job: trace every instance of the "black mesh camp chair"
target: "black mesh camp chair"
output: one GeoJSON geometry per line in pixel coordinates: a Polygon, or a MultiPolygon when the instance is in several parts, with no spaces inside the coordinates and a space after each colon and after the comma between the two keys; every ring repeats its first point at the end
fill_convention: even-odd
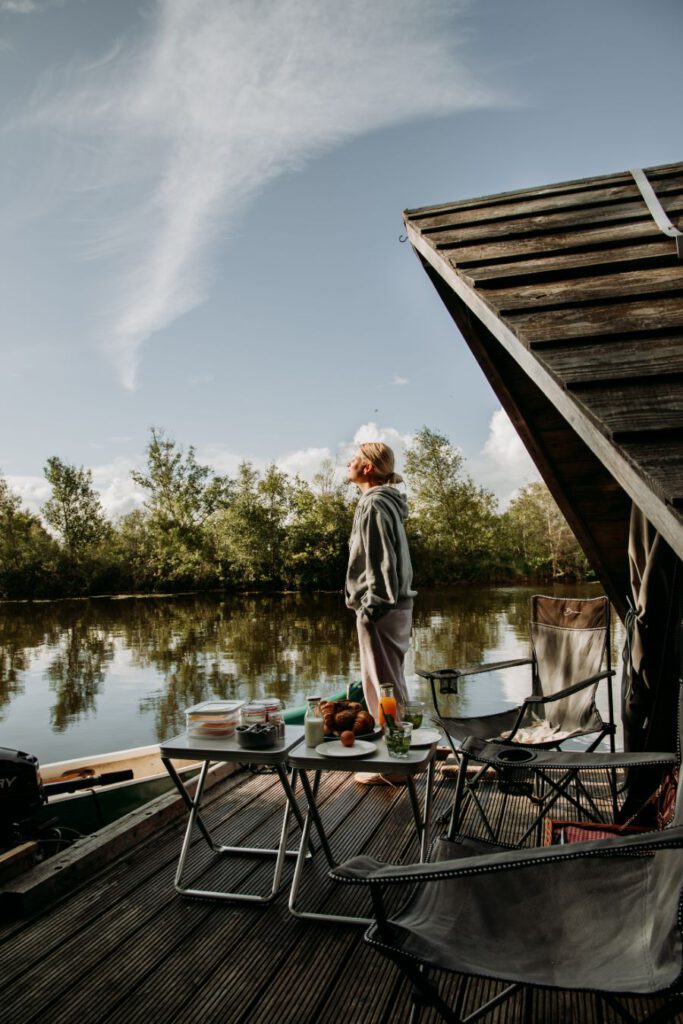
{"type": "MultiPolygon", "coordinates": [[[[448,1024],[471,1024],[527,987],[594,993],[622,1020],[635,1024],[634,1005],[624,1006],[622,997],[665,995],[663,1005],[640,1008],[649,1024],[679,1020],[683,1003],[683,796],[679,786],[672,821],[664,830],[533,849],[502,850],[469,838],[444,836],[435,842],[429,864],[391,866],[360,856],[336,867],[331,873],[338,882],[370,886],[376,920],[365,934],[366,941],[396,963],[413,984],[413,1024],[417,1023],[422,1005],[434,1006],[448,1024]],[[435,971],[453,972],[508,983],[483,993],[482,1005],[451,1007],[440,993],[435,971]],[[405,886],[409,900],[389,917],[384,900],[387,887],[405,886]]],[[[652,763],[680,765],[680,739],[677,753],[649,754],[652,763]]],[[[644,764],[648,754],[606,754],[590,756],[644,764]]],[[[481,984],[456,988],[467,1000],[482,992],[481,984]]]]}
{"type": "MultiPolygon", "coordinates": [[[[504,794],[533,796],[539,804],[539,814],[519,842],[526,840],[561,795],[595,821],[602,815],[581,783],[579,771],[574,768],[558,774],[536,764],[535,750],[560,750],[567,739],[591,736],[587,751],[592,753],[606,737],[614,753],[614,723],[610,642],[610,607],[607,598],[581,599],[556,598],[536,595],[531,600],[530,634],[532,658],[481,665],[463,670],[449,669],[417,672],[430,681],[436,715],[447,736],[460,765],[449,834],[454,835],[459,829],[465,797],[474,800],[490,841],[499,841],[499,830],[490,821],[477,795],[478,786],[494,771],[504,794]],[[457,694],[460,679],[526,664],[531,665],[531,693],[520,706],[493,714],[475,717],[459,717],[446,709],[447,695],[457,694]],[[608,721],[604,721],[594,701],[599,682],[607,682],[608,721]],[[471,761],[482,764],[478,771],[470,774],[471,761]]],[[[612,777],[612,815],[616,813],[616,776],[612,777]]]]}

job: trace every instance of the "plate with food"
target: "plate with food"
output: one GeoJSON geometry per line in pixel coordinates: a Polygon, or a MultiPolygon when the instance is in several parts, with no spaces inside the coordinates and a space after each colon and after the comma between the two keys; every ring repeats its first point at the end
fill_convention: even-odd
{"type": "Polygon", "coordinates": [[[341,740],[337,740],[330,742],[324,742],[315,748],[316,752],[326,757],[351,758],[367,758],[371,756],[376,752],[377,748],[375,744],[371,742],[356,739],[354,738],[354,742],[347,745],[341,740]]]}

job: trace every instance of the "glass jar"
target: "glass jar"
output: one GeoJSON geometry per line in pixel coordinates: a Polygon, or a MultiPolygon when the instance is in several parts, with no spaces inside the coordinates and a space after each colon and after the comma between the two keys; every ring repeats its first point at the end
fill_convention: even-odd
{"type": "Polygon", "coordinates": [[[322,715],[320,709],[320,696],[316,696],[307,698],[307,708],[304,720],[304,725],[305,743],[307,747],[315,747],[324,742],[324,731],[322,715]]]}
{"type": "Polygon", "coordinates": [[[280,699],[276,697],[264,697],[257,702],[265,708],[267,720],[270,720],[272,716],[282,712],[284,705],[280,699]]]}
{"type": "Polygon", "coordinates": [[[268,723],[274,727],[276,731],[276,737],[278,741],[284,740],[285,736],[285,723],[281,711],[268,712],[268,723]]]}
{"type": "Polygon", "coordinates": [[[252,702],[243,705],[240,711],[240,725],[244,726],[248,726],[256,724],[265,724],[267,719],[267,714],[265,706],[259,702],[252,702]]]}

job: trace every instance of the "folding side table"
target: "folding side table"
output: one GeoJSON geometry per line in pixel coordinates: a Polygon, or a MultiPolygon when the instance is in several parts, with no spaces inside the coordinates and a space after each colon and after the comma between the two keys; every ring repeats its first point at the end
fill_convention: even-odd
{"type": "Polygon", "coordinates": [[[267,903],[275,897],[280,887],[285,857],[307,857],[308,836],[302,851],[286,850],[291,811],[304,831],[305,823],[294,794],[296,772],[289,779],[286,765],[292,749],[303,741],[304,730],[300,727],[286,726],[284,740],[277,742],[275,746],[265,750],[246,749],[238,744],[236,736],[217,739],[203,739],[182,734],[160,744],[161,759],[189,811],[189,818],[182,846],[174,882],[175,888],[182,895],[244,902],[267,903]],[[227,846],[215,842],[200,813],[206,778],[210,765],[217,762],[231,762],[274,766],[286,798],[280,841],[277,849],[254,847],[227,846]],[[276,858],[271,892],[267,897],[250,893],[240,893],[188,888],[182,884],[182,875],[195,824],[212,851],[217,854],[230,854],[262,856],[272,856],[276,858]],[[171,762],[170,758],[203,761],[194,799],[190,795],[171,762]]]}
{"type": "Polygon", "coordinates": [[[336,866],[316,802],[321,773],[326,771],[355,772],[359,771],[405,776],[417,833],[420,843],[420,860],[425,861],[429,849],[436,742],[425,748],[412,748],[406,759],[390,758],[384,739],[375,740],[376,752],[368,757],[350,757],[338,758],[319,754],[315,748],[300,745],[289,757],[290,766],[299,773],[308,805],[308,812],[303,830],[289,898],[289,911],[299,918],[348,924],[369,924],[373,919],[351,916],[318,913],[297,910],[296,903],[309,843],[311,823],[315,824],[324,852],[330,867],[336,866]],[[426,769],[426,787],[423,809],[421,814],[413,775],[426,769]],[[312,787],[307,775],[309,770],[316,773],[312,787]]]}

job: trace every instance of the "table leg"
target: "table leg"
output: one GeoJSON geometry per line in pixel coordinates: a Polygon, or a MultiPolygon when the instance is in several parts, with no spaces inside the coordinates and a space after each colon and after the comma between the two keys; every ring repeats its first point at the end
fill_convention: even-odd
{"type": "MultiPolygon", "coordinates": [[[[194,798],[192,799],[169,759],[162,758],[164,765],[190,812],[173,885],[177,892],[185,896],[243,902],[268,903],[275,897],[280,888],[285,857],[307,858],[308,843],[298,850],[286,850],[290,818],[293,810],[303,830],[305,822],[295,798],[294,789],[282,765],[276,765],[277,773],[286,797],[284,815],[277,849],[220,845],[214,842],[210,832],[199,814],[206,779],[211,762],[203,762],[194,798]],[[217,854],[232,854],[246,856],[276,856],[271,893],[265,896],[255,894],[196,889],[183,886],[182,877],[195,823],[213,852],[217,854]]],[[[295,782],[295,770],[292,776],[295,782]]]]}
{"type": "Polygon", "coordinates": [[[420,859],[423,863],[427,861],[431,842],[431,820],[433,800],[433,790],[436,758],[434,756],[429,763],[427,771],[423,826],[421,838],[420,859]]]}
{"type": "Polygon", "coordinates": [[[182,780],[176,771],[171,760],[161,757],[162,761],[177,790],[188,808],[191,818],[194,814],[194,820],[210,848],[215,851],[216,847],[209,831],[198,812],[199,807],[210,763],[207,761],[203,762],[195,794],[194,800],[190,796],[182,780]]]}
{"type": "Polygon", "coordinates": [[[316,826],[326,858],[331,867],[336,866],[317,807],[316,798],[320,781],[320,771],[315,772],[314,786],[311,788],[306,771],[300,770],[302,784],[308,803],[308,809],[291,887],[288,906],[291,913],[300,919],[366,926],[372,923],[373,918],[365,918],[343,915],[326,914],[297,910],[296,903],[302,876],[306,850],[308,845],[312,823],[316,826]]]}

